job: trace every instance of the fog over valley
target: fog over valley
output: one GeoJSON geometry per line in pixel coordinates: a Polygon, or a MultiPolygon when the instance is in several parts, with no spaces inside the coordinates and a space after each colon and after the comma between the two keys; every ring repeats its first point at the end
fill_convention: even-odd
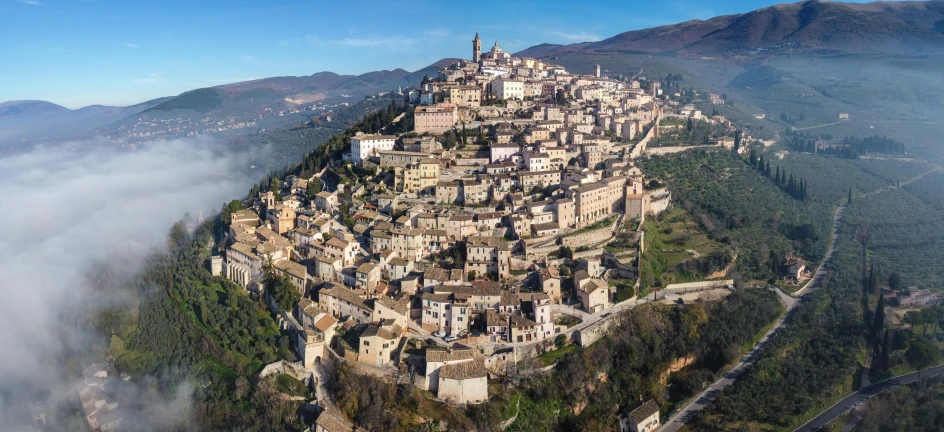
{"type": "MultiPolygon", "coordinates": [[[[91,310],[136,303],[134,291],[116,287],[134,275],[148,255],[166,248],[168,229],[189,213],[191,224],[202,214],[212,218],[223,202],[245,193],[249,179],[231,174],[246,161],[245,155],[220,155],[205,149],[212,139],[204,138],[151,143],[136,150],[118,149],[95,140],[42,148],[0,159],[0,192],[6,202],[0,215],[0,274],[4,275],[0,287],[0,344],[5,347],[0,369],[0,406],[18,408],[31,399],[43,401],[45,390],[64,393],[70,390],[72,374],[88,366],[84,352],[108,349],[110,335],[96,334],[86,313],[91,310]]],[[[0,429],[18,430],[23,412],[0,414],[0,429]]],[[[122,395],[133,398],[136,392],[127,388],[122,395]]]]}

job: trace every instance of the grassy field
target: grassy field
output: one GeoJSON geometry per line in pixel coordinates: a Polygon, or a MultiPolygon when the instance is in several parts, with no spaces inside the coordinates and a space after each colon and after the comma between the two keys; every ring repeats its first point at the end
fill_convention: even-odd
{"type": "Polygon", "coordinates": [[[562,347],[564,348],[548,351],[538,356],[537,358],[541,365],[545,367],[549,366],[557,362],[559,359],[568,354],[575,351],[577,348],[577,344],[572,344],[562,347]]]}
{"type": "Polygon", "coordinates": [[[641,272],[646,272],[645,276],[660,281],[662,286],[669,283],[686,282],[699,280],[707,276],[704,272],[692,272],[690,266],[681,265],[688,261],[695,261],[723,250],[725,245],[710,238],[707,233],[689,213],[679,207],[673,207],[658,217],[648,218],[644,224],[645,238],[645,252],[642,257],[641,272]]]}

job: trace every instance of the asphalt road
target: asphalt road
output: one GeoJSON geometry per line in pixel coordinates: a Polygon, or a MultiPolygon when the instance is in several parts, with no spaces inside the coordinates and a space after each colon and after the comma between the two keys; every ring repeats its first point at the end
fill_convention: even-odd
{"type": "MultiPolygon", "coordinates": [[[[918,378],[918,371],[892,378],[866,387],[846,397],[795,431],[800,432],[817,431],[829,424],[833,420],[849,411],[874,396],[890,388],[915,382],[918,378]]],[[[921,371],[921,378],[923,379],[944,373],[944,365],[940,365],[921,371]]]]}
{"type": "Polygon", "coordinates": [[[720,394],[723,389],[734,382],[749,367],[756,361],[763,347],[769,339],[785,326],[785,320],[799,302],[777,289],[778,294],[785,305],[787,310],[753,347],[730,370],[695,397],[659,429],[660,432],[674,432],[678,430],[720,394]]]}
{"type": "MultiPolygon", "coordinates": [[[[757,360],[758,356],[768,340],[786,325],[786,320],[799,303],[799,302],[778,289],[777,292],[781,300],[786,305],[786,311],[753,347],[731,369],[696,396],[663,425],[658,431],[663,432],[674,432],[678,430],[717,397],[723,389],[731,384],[739,377],[757,360]]],[[[814,274],[812,281],[794,296],[800,297],[815,290],[822,285],[833,258],[840,233],[842,215],[845,205],[835,210],[832,237],[823,262],[814,274]]]]}

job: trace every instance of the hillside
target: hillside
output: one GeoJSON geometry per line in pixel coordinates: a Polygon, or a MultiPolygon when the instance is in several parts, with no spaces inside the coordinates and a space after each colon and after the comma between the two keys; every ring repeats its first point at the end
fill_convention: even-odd
{"type": "Polygon", "coordinates": [[[41,115],[51,115],[69,111],[68,109],[59,105],[50,102],[34,100],[25,100],[23,101],[11,101],[0,103],[0,118],[5,117],[19,117],[41,115]]]}
{"type": "Polygon", "coordinates": [[[557,45],[544,44],[526,49],[516,55],[541,57],[563,52],[583,51],[588,52],[640,52],[655,53],[673,52],[696,55],[737,55],[754,54],[762,50],[833,51],[864,53],[944,54],[944,1],[916,2],[880,2],[864,4],[812,1],[777,5],[742,14],[721,16],[705,20],[695,20],[648,29],[629,31],[591,44],[557,45]]]}
{"type": "Polygon", "coordinates": [[[346,106],[355,104],[368,95],[419,85],[424,75],[436,76],[442,67],[456,61],[456,59],[445,59],[413,72],[400,69],[376,71],[358,75],[341,75],[331,72],[321,72],[306,76],[285,76],[260,79],[188,91],[99,128],[94,132],[104,135],[117,142],[139,142],[157,139],[209,134],[224,135],[231,138],[283,130],[329,111],[335,112],[346,106]]]}

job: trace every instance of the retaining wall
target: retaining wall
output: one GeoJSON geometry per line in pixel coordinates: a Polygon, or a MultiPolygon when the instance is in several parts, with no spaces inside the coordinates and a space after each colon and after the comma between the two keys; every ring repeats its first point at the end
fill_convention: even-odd
{"type": "Polygon", "coordinates": [[[727,279],[723,280],[704,281],[696,282],[669,284],[662,290],[674,293],[683,293],[707,290],[718,288],[725,288],[734,283],[733,279],[727,279]]]}

